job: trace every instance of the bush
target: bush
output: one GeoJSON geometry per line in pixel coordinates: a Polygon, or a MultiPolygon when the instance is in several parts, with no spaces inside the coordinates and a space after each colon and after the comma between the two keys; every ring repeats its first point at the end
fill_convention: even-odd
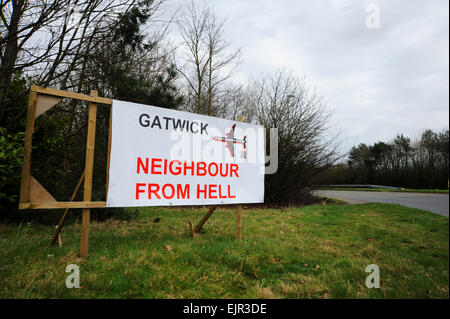
{"type": "Polygon", "coordinates": [[[21,172],[24,147],[24,132],[10,133],[5,127],[0,127],[0,205],[1,209],[12,207],[12,206],[17,207],[18,203],[20,187],[21,172]]]}

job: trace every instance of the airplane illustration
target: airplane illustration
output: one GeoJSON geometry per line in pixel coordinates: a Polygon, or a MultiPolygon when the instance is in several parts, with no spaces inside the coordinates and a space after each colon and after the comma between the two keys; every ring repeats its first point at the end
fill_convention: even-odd
{"type": "Polygon", "coordinates": [[[231,129],[224,137],[219,136],[215,136],[214,135],[213,140],[226,143],[226,147],[229,151],[231,156],[234,157],[234,144],[242,144],[244,148],[244,156],[245,158],[246,150],[246,145],[247,143],[246,136],[243,137],[243,139],[236,139],[234,136],[234,132],[236,125],[237,124],[234,124],[231,129]]]}

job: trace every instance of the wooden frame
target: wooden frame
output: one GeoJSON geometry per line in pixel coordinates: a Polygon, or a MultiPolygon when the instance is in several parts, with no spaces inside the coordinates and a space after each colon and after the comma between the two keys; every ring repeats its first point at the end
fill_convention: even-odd
{"type": "MultiPolygon", "coordinates": [[[[35,86],[31,86],[28,105],[24,149],[24,153],[21,182],[19,204],[19,209],[65,209],[61,219],[51,240],[51,244],[54,244],[60,233],[70,208],[82,208],[82,222],[80,256],[85,258],[88,254],[88,237],[90,218],[90,208],[106,208],[106,202],[102,201],[91,201],[94,156],[97,107],[98,104],[112,105],[112,99],[102,97],[98,97],[97,91],[91,91],[90,95],[35,86]],[[70,201],[57,201],[31,174],[31,163],[32,141],[35,119],[62,100],[64,98],[68,98],[89,102],[89,110],[88,129],[86,145],[86,154],[85,169],[72,195],[70,201]],[[74,201],[74,200],[84,180],[84,186],[83,201],[74,201]]],[[[111,129],[112,112],[111,108],[108,138],[107,170],[106,183],[106,197],[108,193],[109,172],[112,128],[111,129]]],[[[192,237],[197,233],[212,214],[217,206],[212,206],[206,215],[195,228],[191,221],[189,225],[192,237]]],[[[242,205],[236,205],[236,219],[237,223],[236,236],[237,241],[241,239],[242,219],[242,205]]],[[[238,121],[242,121],[241,117],[238,121]]]]}
{"type": "MultiPolygon", "coordinates": [[[[66,209],[57,227],[51,243],[54,244],[59,235],[68,213],[68,208],[82,208],[82,224],[80,254],[81,257],[87,257],[88,253],[88,237],[90,218],[90,208],[102,208],[106,207],[106,202],[102,201],[91,201],[94,156],[96,120],[97,112],[97,104],[101,104],[112,105],[112,100],[107,98],[99,97],[97,91],[92,90],[90,95],[83,94],[35,86],[31,86],[28,105],[22,173],[19,203],[19,209],[66,209]],[[89,102],[89,112],[88,129],[86,145],[86,156],[85,169],[81,177],[69,202],[58,202],[54,198],[36,179],[31,176],[31,163],[32,141],[35,119],[48,110],[64,98],[69,98],[89,102]],[[83,201],[74,201],[83,181],[84,179],[84,184],[83,201]]],[[[108,168],[109,166],[110,141],[108,147],[108,168]]],[[[109,130],[109,142],[111,139],[111,127],[109,130]]],[[[107,171],[107,182],[109,179],[109,171],[107,171]]]]}
{"type": "MultiPolygon", "coordinates": [[[[56,104],[63,98],[68,98],[90,102],[89,110],[90,116],[88,130],[88,138],[86,146],[87,153],[86,164],[86,168],[93,163],[93,150],[95,146],[95,131],[96,117],[91,118],[91,110],[95,109],[96,114],[97,104],[103,104],[112,105],[112,100],[107,98],[98,97],[96,91],[92,91],[90,96],[83,94],[35,86],[31,86],[28,107],[25,137],[24,156],[20,192],[19,209],[50,209],[73,208],[82,208],[84,209],[106,207],[106,202],[102,201],[91,201],[90,197],[81,201],[57,202],[31,175],[31,162],[32,140],[35,119],[56,104]]],[[[91,188],[92,178],[86,183],[88,175],[88,171],[86,170],[85,188],[91,188]]],[[[108,144],[108,157],[109,159],[110,146],[108,144]]]]}

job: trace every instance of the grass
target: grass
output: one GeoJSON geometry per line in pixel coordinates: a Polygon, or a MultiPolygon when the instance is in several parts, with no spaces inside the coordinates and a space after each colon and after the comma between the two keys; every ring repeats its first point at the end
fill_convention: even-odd
{"type": "Polygon", "coordinates": [[[49,242],[54,226],[0,225],[0,298],[449,298],[449,218],[414,209],[392,204],[337,205],[328,204],[297,208],[275,209],[246,209],[243,213],[243,241],[235,242],[235,215],[231,209],[217,209],[196,239],[189,238],[188,221],[200,221],[206,209],[140,208],[137,219],[129,222],[115,220],[92,224],[90,234],[90,256],[86,261],[77,258],[80,236],[80,225],[68,225],[63,231],[63,247],[50,247],[49,242]],[[66,266],[72,263],[79,265],[81,289],[69,289],[65,288],[66,266]],[[381,286],[378,290],[365,287],[366,266],[370,264],[377,264],[380,270],[381,286]],[[156,217],[160,218],[159,222],[153,222],[156,217]]]}
{"type": "Polygon", "coordinates": [[[370,188],[341,188],[337,187],[335,188],[319,188],[317,189],[324,190],[328,190],[349,191],[364,191],[385,192],[399,192],[418,193],[431,193],[448,194],[450,190],[446,189],[392,189],[370,188]]]}

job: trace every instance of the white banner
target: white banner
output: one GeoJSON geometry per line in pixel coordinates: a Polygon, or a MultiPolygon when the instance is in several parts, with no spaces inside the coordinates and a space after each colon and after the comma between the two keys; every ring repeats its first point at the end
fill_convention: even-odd
{"type": "Polygon", "coordinates": [[[190,205],[232,204],[241,203],[262,203],[264,199],[264,129],[259,126],[207,116],[121,101],[114,99],[112,107],[112,133],[107,203],[108,207],[190,205]]]}

